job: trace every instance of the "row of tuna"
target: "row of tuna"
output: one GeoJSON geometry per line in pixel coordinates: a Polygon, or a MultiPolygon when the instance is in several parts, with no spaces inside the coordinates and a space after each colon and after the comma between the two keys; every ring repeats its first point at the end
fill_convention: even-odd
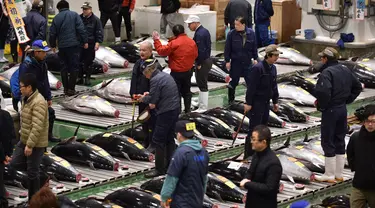
{"type": "MultiPolygon", "coordinates": [[[[13,74],[18,70],[19,66],[18,63],[17,65],[13,65],[10,67],[6,67],[4,71],[5,72],[0,73],[0,87],[3,93],[3,96],[6,98],[10,98],[11,96],[11,89],[10,80],[13,74]]],[[[51,90],[57,90],[61,88],[62,84],[50,71],[47,72],[49,83],[51,90]]]]}

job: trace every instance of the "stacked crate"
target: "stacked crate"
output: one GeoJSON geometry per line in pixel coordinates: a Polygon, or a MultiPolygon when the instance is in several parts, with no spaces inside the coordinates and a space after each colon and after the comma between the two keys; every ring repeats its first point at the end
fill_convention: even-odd
{"type": "MultiPolygon", "coordinates": [[[[224,12],[229,0],[202,0],[202,5],[208,5],[210,6],[210,10],[218,12],[217,13],[217,17],[216,34],[217,40],[221,40],[225,39],[225,35],[224,16],[224,12]]],[[[200,2],[195,2],[198,3],[200,2]]]]}

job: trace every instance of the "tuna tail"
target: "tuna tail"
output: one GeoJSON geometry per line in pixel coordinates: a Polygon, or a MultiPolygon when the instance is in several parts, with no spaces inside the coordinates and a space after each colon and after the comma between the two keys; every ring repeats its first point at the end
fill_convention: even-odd
{"type": "Polygon", "coordinates": [[[121,152],[122,154],[127,160],[132,161],[127,153],[123,152],[121,152]]]}
{"type": "Polygon", "coordinates": [[[79,124],[76,129],[73,136],[76,137],[78,133],[79,127],[80,129],[80,124],[79,124]]]}
{"type": "Polygon", "coordinates": [[[285,176],[293,183],[295,183],[294,179],[292,179],[294,178],[288,175],[285,176]]]}
{"type": "Polygon", "coordinates": [[[305,134],[305,138],[304,138],[303,142],[309,142],[312,141],[308,138],[308,134],[305,134]]]}
{"type": "Polygon", "coordinates": [[[106,87],[107,86],[115,79],[113,78],[108,81],[103,81],[103,82],[100,88],[96,90],[99,90],[106,87]]]}
{"type": "Polygon", "coordinates": [[[96,168],[94,166],[93,162],[88,161],[88,163],[90,167],[92,170],[96,170],[96,168]]]}
{"type": "Polygon", "coordinates": [[[220,202],[224,202],[224,201],[218,192],[214,191],[211,193],[215,196],[212,198],[214,198],[220,201],[220,202]]]}
{"type": "Polygon", "coordinates": [[[279,147],[273,151],[278,151],[282,149],[286,148],[290,146],[290,143],[291,137],[288,137],[284,144],[280,147],[279,147]]]}
{"type": "Polygon", "coordinates": [[[218,58],[225,56],[224,55],[224,53],[218,53],[218,54],[214,56],[218,58]]]}

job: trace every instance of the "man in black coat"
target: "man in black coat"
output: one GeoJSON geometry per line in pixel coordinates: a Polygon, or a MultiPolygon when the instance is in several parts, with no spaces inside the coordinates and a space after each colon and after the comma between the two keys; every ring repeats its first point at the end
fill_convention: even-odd
{"type": "Polygon", "coordinates": [[[120,32],[121,34],[120,26],[122,26],[118,23],[120,19],[119,20],[119,15],[121,8],[122,0],[98,0],[99,8],[101,15],[100,14],[100,18],[104,30],[106,23],[110,20],[111,20],[111,24],[115,35],[115,42],[116,44],[121,42],[120,32]]]}
{"type": "Polygon", "coordinates": [[[3,177],[4,171],[4,166],[8,164],[9,164],[13,150],[12,147],[12,140],[16,138],[15,133],[13,122],[13,120],[11,116],[8,111],[2,110],[0,107],[0,126],[2,130],[0,132],[0,165],[0,207],[8,207],[8,203],[6,197],[6,190],[5,190],[3,177]]]}
{"type": "Polygon", "coordinates": [[[225,27],[229,26],[231,30],[235,28],[235,24],[234,22],[236,18],[240,16],[244,18],[246,25],[248,28],[252,28],[253,24],[252,19],[252,7],[250,3],[246,0],[230,0],[227,5],[224,12],[224,19],[225,27]]]}
{"type": "Polygon", "coordinates": [[[280,162],[278,158],[274,152],[270,149],[271,135],[270,129],[266,126],[262,125],[258,125],[253,129],[251,141],[252,145],[252,149],[256,152],[252,158],[251,166],[247,173],[245,179],[241,180],[240,186],[248,190],[246,198],[246,208],[277,208],[277,194],[279,190],[279,184],[281,179],[282,173],[282,167],[280,162]]]}
{"type": "MultiPolygon", "coordinates": [[[[142,73],[145,61],[149,59],[153,59],[152,50],[152,45],[149,41],[144,41],[140,46],[140,55],[141,59],[138,60],[134,65],[132,73],[130,90],[129,93],[134,100],[139,97],[145,93],[150,91],[150,80],[145,77],[142,73]]],[[[145,135],[147,136],[143,144],[144,147],[146,148],[150,145],[152,136],[153,122],[155,118],[153,111],[150,111],[151,115],[150,119],[146,122],[142,124],[142,129],[145,135]]],[[[139,115],[149,106],[145,103],[139,103],[138,107],[139,115]]],[[[157,63],[157,68],[161,71],[162,69],[159,63],[157,63]]]]}
{"type": "MultiPolygon", "coordinates": [[[[353,188],[351,194],[350,203],[352,208],[358,208],[367,207],[366,205],[368,202],[369,207],[375,207],[375,138],[375,105],[373,104],[365,107],[365,120],[363,125],[360,131],[354,133],[351,137],[346,150],[348,162],[351,170],[355,172],[353,180],[353,188]]],[[[341,176],[335,176],[338,177],[343,177],[341,176]]]]}
{"type": "Polygon", "coordinates": [[[92,7],[90,2],[84,2],[81,8],[82,8],[83,12],[80,16],[85,27],[86,32],[88,37],[88,49],[82,49],[81,57],[81,64],[83,61],[83,66],[80,67],[80,71],[78,76],[79,78],[77,84],[84,84],[88,86],[91,86],[90,78],[92,71],[91,66],[95,57],[95,51],[99,50],[99,46],[103,41],[103,29],[100,21],[98,17],[92,13],[92,7]],[[83,74],[86,73],[85,81],[83,79],[83,74]]]}
{"type": "Polygon", "coordinates": [[[175,25],[181,24],[182,25],[183,23],[183,19],[182,15],[178,13],[179,8],[180,10],[181,4],[179,0],[161,0],[161,14],[162,14],[160,22],[160,35],[162,38],[166,38],[166,32],[167,26],[169,26],[171,30],[175,25]]]}
{"type": "Polygon", "coordinates": [[[320,75],[315,88],[315,93],[317,100],[317,109],[322,112],[321,127],[321,144],[324,152],[325,160],[325,173],[321,176],[314,176],[317,181],[333,183],[336,181],[343,181],[342,173],[345,165],[345,136],[347,132],[347,113],[346,104],[350,104],[355,100],[362,90],[362,86],[359,81],[347,67],[338,63],[338,53],[334,48],[328,47],[319,54],[319,55],[323,64],[323,69],[320,75]]]}

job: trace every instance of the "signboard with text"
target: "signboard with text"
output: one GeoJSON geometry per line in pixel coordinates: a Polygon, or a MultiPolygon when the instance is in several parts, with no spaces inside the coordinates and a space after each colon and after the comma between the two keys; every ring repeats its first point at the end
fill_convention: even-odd
{"type": "Polygon", "coordinates": [[[19,42],[20,43],[24,43],[30,40],[28,36],[27,35],[22,17],[21,12],[18,10],[17,5],[14,0],[3,0],[6,4],[6,6],[9,17],[10,18],[15,31],[15,33],[19,42]]]}

